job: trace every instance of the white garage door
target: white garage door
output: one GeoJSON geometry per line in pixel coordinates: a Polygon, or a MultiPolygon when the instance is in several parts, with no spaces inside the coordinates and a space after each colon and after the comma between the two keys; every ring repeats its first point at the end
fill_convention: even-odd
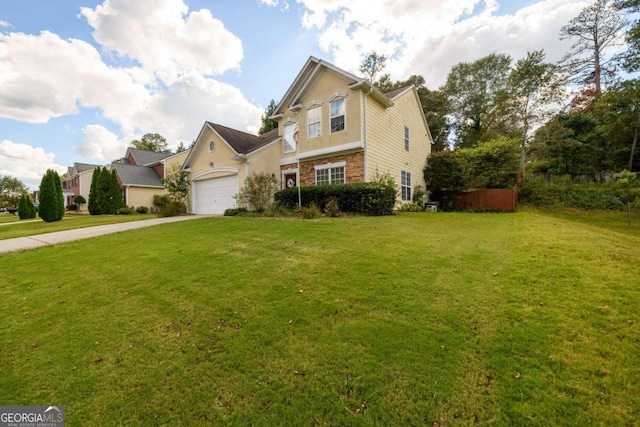
{"type": "Polygon", "coordinates": [[[238,192],[238,179],[237,175],[230,176],[199,181],[194,181],[193,193],[194,197],[194,214],[223,214],[226,209],[236,207],[236,200],[234,197],[238,192]]]}

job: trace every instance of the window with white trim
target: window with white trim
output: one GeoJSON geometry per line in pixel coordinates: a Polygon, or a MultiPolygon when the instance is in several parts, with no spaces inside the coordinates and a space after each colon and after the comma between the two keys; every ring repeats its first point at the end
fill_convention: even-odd
{"type": "Polygon", "coordinates": [[[345,98],[340,98],[330,103],[330,117],[331,133],[337,132],[341,131],[345,129],[345,98]]]}
{"type": "Polygon", "coordinates": [[[409,129],[406,125],[404,128],[404,147],[405,151],[409,151],[409,129]]]}
{"type": "Polygon", "coordinates": [[[284,153],[292,152],[296,150],[296,144],[298,137],[298,127],[297,122],[292,122],[284,125],[284,133],[283,137],[284,147],[284,153]]]}
{"type": "Polygon", "coordinates": [[[316,185],[339,184],[345,184],[345,162],[330,164],[315,166],[316,178],[316,185]]]}
{"type": "Polygon", "coordinates": [[[411,200],[411,175],[410,173],[405,171],[401,171],[401,194],[402,200],[409,201],[411,200]]]}
{"type": "Polygon", "coordinates": [[[310,109],[307,113],[308,133],[308,139],[313,138],[321,136],[321,111],[322,111],[320,107],[310,109]]]}

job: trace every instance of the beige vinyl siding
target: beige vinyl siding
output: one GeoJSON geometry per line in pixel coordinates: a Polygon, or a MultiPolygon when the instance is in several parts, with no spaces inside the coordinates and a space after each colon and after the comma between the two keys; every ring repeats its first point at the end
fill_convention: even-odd
{"type": "Polygon", "coordinates": [[[125,189],[127,193],[127,198],[126,202],[127,206],[132,206],[136,208],[140,206],[144,206],[149,208],[153,208],[153,198],[155,194],[160,195],[169,194],[165,188],[137,187],[129,187],[125,189]]]}
{"type": "Polygon", "coordinates": [[[323,70],[315,79],[300,103],[301,109],[296,112],[285,110],[284,118],[279,120],[279,135],[283,135],[285,123],[290,119],[297,120],[299,128],[299,140],[296,152],[284,154],[282,142],[280,145],[281,159],[293,158],[297,155],[312,151],[334,147],[354,142],[361,141],[360,102],[360,91],[352,91],[349,87],[349,83],[342,77],[328,70],[323,70]],[[331,133],[330,124],[330,104],[329,99],[335,94],[341,92],[345,94],[345,130],[331,133]],[[312,138],[308,138],[308,112],[306,108],[314,101],[318,101],[322,104],[311,108],[321,108],[321,136],[312,138]]]}
{"type": "Polygon", "coordinates": [[[401,178],[401,170],[411,173],[411,185],[412,189],[419,185],[424,187],[423,170],[428,156],[431,150],[431,142],[428,131],[422,116],[422,109],[413,89],[406,92],[394,100],[394,105],[386,109],[370,98],[366,98],[367,108],[367,153],[368,181],[374,180],[376,173],[390,173],[399,186],[401,178]],[[409,138],[410,142],[409,151],[405,151],[404,140],[404,132],[405,126],[409,128],[409,138]]]}

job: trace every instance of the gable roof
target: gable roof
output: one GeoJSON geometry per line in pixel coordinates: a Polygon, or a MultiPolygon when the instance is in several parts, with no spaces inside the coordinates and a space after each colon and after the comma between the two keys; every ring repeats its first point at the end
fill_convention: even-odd
{"type": "Polygon", "coordinates": [[[134,160],[136,165],[144,166],[148,166],[160,163],[161,160],[172,155],[172,153],[163,153],[139,149],[131,147],[128,147],[124,157],[127,158],[130,153],[134,160]]]}
{"type": "Polygon", "coordinates": [[[183,170],[190,167],[192,159],[196,156],[199,149],[205,142],[201,141],[201,137],[207,128],[211,129],[214,132],[238,155],[246,156],[279,139],[277,127],[262,135],[257,136],[252,134],[227,127],[223,125],[207,121],[196,138],[196,144],[191,150],[183,164],[183,170]]]}
{"type": "Polygon", "coordinates": [[[142,166],[120,163],[112,163],[112,168],[115,169],[122,184],[126,186],[158,187],[160,188],[164,187],[158,176],[152,168],[146,166],[142,166]]]}
{"type": "Polygon", "coordinates": [[[67,179],[71,178],[73,176],[82,172],[92,170],[99,166],[99,165],[83,163],[74,162],[74,166],[68,167],[67,174],[67,179]]]}
{"type": "Polygon", "coordinates": [[[403,93],[411,89],[411,88],[415,85],[411,84],[385,93],[386,96],[392,100],[403,93]]]}
{"type": "Polygon", "coordinates": [[[362,90],[385,107],[389,107],[393,105],[393,101],[367,80],[361,77],[358,77],[323,60],[311,56],[307,61],[281,100],[273,115],[270,117],[275,118],[284,113],[284,111],[300,103],[301,99],[321,72],[327,70],[343,78],[349,85],[352,90],[362,90]]]}
{"type": "Polygon", "coordinates": [[[241,154],[247,154],[273,141],[278,137],[278,132],[277,128],[259,136],[254,135],[211,122],[206,122],[210,127],[217,132],[219,136],[231,146],[236,153],[241,154]]]}

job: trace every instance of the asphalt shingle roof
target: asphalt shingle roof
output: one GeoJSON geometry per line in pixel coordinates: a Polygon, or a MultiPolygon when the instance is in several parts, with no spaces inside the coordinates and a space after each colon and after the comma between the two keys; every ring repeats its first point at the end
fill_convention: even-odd
{"type": "Polygon", "coordinates": [[[247,154],[275,140],[278,136],[278,132],[277,128],[259,136],[254,135],[211,122],[207,122],[238,154],[247,154]]]}
{"type": "Polygon", "coordinates": [[[385,93],[385,94],[389,99],[393,99],[396,96],[405,91],[410,87],[413,85],[408,85],[385,93]]]}
{"type": "Polygon", "coordinates": [[[152,151],[142,150],[130,147],[129,146],[128,150],[131,155],[134,159],[136,164],[142,166],[146,166],[155,164],[159,162],[163,159],[172,155],[172,153],[161,153],[152,151]]]}
{"type": "Polygon", "coordinates": [[[153,168],[149,167],[118,163],[113,163],[112,165],[115,169],[123,185],[136,186],[142,186],[163,187],[163,185],[153,168]]]}

